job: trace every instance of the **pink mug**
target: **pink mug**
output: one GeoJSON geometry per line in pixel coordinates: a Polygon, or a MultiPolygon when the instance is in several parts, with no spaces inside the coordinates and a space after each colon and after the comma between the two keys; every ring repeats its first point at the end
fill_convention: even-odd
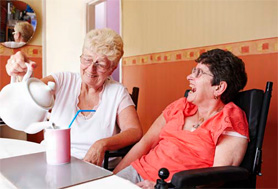
{"type": "Polygon", "coordinates": [[[61,129],[58,127],[54,128],[56,129],[50,128],[46,128],[44,133],[44,137],[46,145],[46,159],[47,163],[53,165],[57,165],[69,163],[71,158],[70,145],[70,128],[61,129]]]}

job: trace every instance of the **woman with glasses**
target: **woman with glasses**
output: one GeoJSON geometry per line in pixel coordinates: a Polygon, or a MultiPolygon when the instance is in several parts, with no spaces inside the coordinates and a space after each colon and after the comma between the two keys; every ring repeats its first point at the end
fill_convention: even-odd
{"type": "Polygon", "coordinates": [[[186,98],[181,98],[169,105],[155,121],[148,131],[143,137],[130,151],[115,169],[114,173],[135,183],[144,188],[153,188],[155,182],[158,177],[158,169],[165,167],[169,169],[170,175],[167,181],[171,180],[173,174],[183,170],[226,165],[238,166],[241,162],[244,156],[247,146],[249,138],[247,120],[244,112],[232,102],[233,97],[246,85],[247,78],[243,61],[228,51],[218,49],[214,49],[204,53],[196,60],[197,65],[187,77],[191,90],[186,98]]]}
{"type": "MultiPolygon", "coordinates": [[[[86,36],[83,47],[83,51],[80,57],[80,73],[62,72],[53,74],[42,79],[45,84],[50,81],[55,82],[55,103],[52,109],[49,120],[56,125],[67,128],[78,110],[96,110],[96,112],[83,112],[78,115],[71,127],[71,155],[97,165],[102,165],[104,154],[106,150],[116,150],[132,144],[138,141],[142,137],[142,132],[137,113],[134,107],[134,104],[126,88],[121,84],[115,81],[110,77],[113,71],[117,68],[119,61],[123,54],[123,42],[121,37],[114,31],[110,29],[98,29],[90,31],[86,36]]],[[[28,59],[22,52],[18,52],[9,59],[6,67],[7,73],[11,76],[21,76],[25,74],[26,70],[26,66],[24,62],[30,63],[34,69],[35,63],[28,59]]],[[[111,165],[116,164],[118,160],[117,158],[108,164],[111,165]]]]}
{"type": "Polygon", "coordinates": [[[29,41],[33,35],[34,31],[34,28],[33,27],[29,22],[25,21],[23,22],[19,22],[15,25],[13,34],[14,36],[14,37],[15,42],[23,42],[25,43],[29,41]]]}
{"type": "Polygon", "coordinates": [[[2,43],[5,46],[9,48],[18,48],[24,46],[31,38],[33,36],[34,30],[33,26],[28,22],[26,21],[19,21],[21,22],[17,22],[14,28],[13,37],[14,37],[14,41],[10,41],[2,43]]]}

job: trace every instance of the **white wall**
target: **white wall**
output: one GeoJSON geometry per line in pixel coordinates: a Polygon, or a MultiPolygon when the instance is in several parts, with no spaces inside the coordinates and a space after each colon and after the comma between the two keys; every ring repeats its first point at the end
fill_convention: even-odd
{"type": "MultiPolygon", "coordinates": [[[[47,24],[44,25],[44,35],[45,37],[43,45],[44,50],[44,54],[43,63],[44,61],[43,76],[48,75],[53,72],[66,71],[79,72],[79,56],[81,55],[83,42],[86,34],[86,2],[102,1],[100,0],[43,0],[44,12],[44,17],[43,22],[47,24]]],[[[106,18],[107,26],[113,29],[119,33],[119,0],[107,0],[107,16],[106,18]]],[[[119,78],[119,70],[115,70],[113,76],[117,81],[119,78]]]]}
{"type": "Polygon", "coordinates": [[[86,32],[86,21],[85,17],[86,13],[86,2],[89,0],[44,0],[45,6],[45,36],[44,49],[45,47],[44,67],[43,76],[48,75],[53,72],[68,71],[79,72],[79,56],[81,55],[83,42],[86,32]]]}

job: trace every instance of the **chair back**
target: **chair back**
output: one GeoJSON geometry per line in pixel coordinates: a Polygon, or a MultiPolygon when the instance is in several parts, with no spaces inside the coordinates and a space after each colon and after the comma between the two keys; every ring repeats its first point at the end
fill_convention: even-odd
{"type": "Polygon", "coordinates": [[[254,89],[242,92],[238,94],[234,101],[235,104],[241,108],[245,112],[249,126],[249,135],[250,141],[244,158],[241,164],[241,166],[247,168],[250,172],[252,171],[253,163],[251,163],[254,159],[256,149],[257,133],[259,123],[259,119],[261,111],[261,107],[263,99],[264,93],[262,90],[254,89]]]}
{"type": "Polygon", "coordinates": [[[244,158],[240,166],[245,168],[249,171],[250,175],[249,184],[250,187],[256,187],[256,175],[261,175],[262,150],[262,146],[264,135],[269,107],[273,82],[267,82],[265,93],[263,90],[255,89],[244,91],[239,93],[235,98],[234,103],[237,105],[245,112],[249,126],[249,135],[250,141],[244,158]]]}
{"type": "MultiPolygon", "coordinates": [[[[234,98],[233,102],[238,106],[245,112],[249,126],[249,135],[250,141],[244,158],[240,166],[245,168],[249,171],[250,175],[247,186],[254,188],[256,187],[256,175],[261,175],[262,151],[262,146],[266,124],[267,117],[269,108],[272,90],[273,82],[267,82],[265,91],[257,89],[252,89],[237,93],[239,94],[234,98]]],[[[187,97],[189,90],[186,90],[184,96],[187,97]]]]}
{"type": "Polygon", "coordinates": [[[139,88],[137,87],[133,87],[132,93],[130,95],[135,105],[135,109],[137,110],[139,93],[139,88]]]}

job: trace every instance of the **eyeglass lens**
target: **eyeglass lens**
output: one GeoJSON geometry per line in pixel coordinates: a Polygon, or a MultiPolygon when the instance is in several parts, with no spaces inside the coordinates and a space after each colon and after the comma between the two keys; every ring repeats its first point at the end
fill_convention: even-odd
{"type": "Polygon", "coordinates": [[[202,70],[198,68],[194,67],[192,70],[192,75],[193,73],[196,78],[197,78],[204,74],[208,75],[213,77],[213,75],[205,72],[202,70]]]}
{"type": "Polygon", "coordinates": [[[192,75],[193,73],[196,78],[200,76],[201,70],[197,68],[194,67],[192,70],[192,75]]]}
{"type": "Polygon", "coordinates": [[[92,59],[85,58],[82,54],[80,57],[81,61],[81,63],[87,66],[90,66],[91,64],[100,71],[106,71],[107,69],[107,65],[103,64],[105,63],[100,63],[97,61],[94,62],[92,59]]]}

